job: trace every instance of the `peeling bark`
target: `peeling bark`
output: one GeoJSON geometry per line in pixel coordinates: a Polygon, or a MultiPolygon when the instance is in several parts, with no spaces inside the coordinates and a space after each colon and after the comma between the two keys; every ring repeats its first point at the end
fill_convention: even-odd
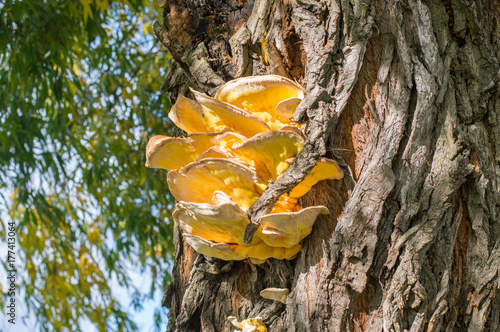
{"type": "Polygon", "coordinates": [[[170,0],[162,3],[165,21],[154,25],[156,36],[173,56],[161,91],[170,93],[173,101],[179,93],[189,95],[189,86],[212,95],[221,84],[236,77],[265,74],[285,75],[301,83],[309,91],[294,115],[294,121],[305,123],[306,144],[292,166],[265,193],[249,212],[255,226],[279,195],[288,191],[306,175],[319,157],[326,155],[337,160],[346,175],[342,181],[323,181],[302,199],[302,206],[326,205],[332,214],[318,218],[311,235],[303,241],[303,250],[294,261],[270,260],[260,266],[248,262],[226,262],[197,254],[183,241],[179,229],[175,229],[176,256],[172,283],[167,287],[163,304],[169,308],[169,331],[233,331],[228,315],[243,319],[260,316],[271,331],[496,331],[500,329],[500,26],[500,6],[494,1],[427,0],[321,1],[243,0],[189,1],[170,0]],[[259,297],[260,290],[271,287],[291,289],[286,305],[259,297]]]}

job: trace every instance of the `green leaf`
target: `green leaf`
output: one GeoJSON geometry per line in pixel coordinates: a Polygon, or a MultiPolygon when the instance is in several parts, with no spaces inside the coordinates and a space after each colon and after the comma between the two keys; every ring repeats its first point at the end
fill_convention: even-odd
{"type": "MultiPolygon", "coordinates": [[[[21,257],[27,273],[20,273],[19,286],[25,290],[27,306],[37,317],[42,331],[63,330],[81,330],[81,321],[88,320],[101,330],[137,330],[127,308],[120,307],[112,292],[110,281],[113,277],[126,287],[131,287],[125,266],[152,272],[152,289],[161,290],[170,277],[166,271],[173,254],[170,214],[164,208],[173,203],[164,180],[143,166],[147,135],[172,132],[166,116],[169,106],[167,98],[158,94],[162,82],[158,68],[166,68],[168,60],[153,43],[147,24],[161,18],[161,13],[155,11],[153,1],[109,1],[105,0],[55,1],[22,0],[18,1],[5,1],[0,9],[0,152],[0,195],[7,198],[8,218],[16,223],[21,257]],[[78,268],[83,248],[90,257],[83,270],[78,268]],[[15,200],[9,200],[13,190],[15,200]]],[[[151,290],[139,297],[151,296],[151,290]]]]}

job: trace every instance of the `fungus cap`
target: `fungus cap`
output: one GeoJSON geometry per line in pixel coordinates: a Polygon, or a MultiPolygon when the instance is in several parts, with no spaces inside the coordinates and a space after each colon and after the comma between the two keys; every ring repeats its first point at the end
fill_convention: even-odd
{"type": "Polygon", "coordinates": [[[271,179],[276,180],[289,166],[286,160],[297,155],[303,147],[304,142],[301,136],[291,131],[273,131],[259,134],[239,144],[234,144],[232,150],[238,158],[250,165],[255,167],[259,176],[263,181],[267,181],[271,179]]]}
{"type": "Polygon", "coordinates": [[[198,156],[197,155],[194,147],[191,143],[189,139],[183,138],[175,138],[161,135],[157,135],[150,139],[146,148],[146,161],[145,166],[150,168],[177,169],[182,167],[196,160],[198,156]]]}
{"type": "Polygon", "coordinates": [[[293,97],[280,101],[276,106],[276,112],[279,118],[286,119],[286,120],[291,119],[297,107],[300,103],[302,100],[301,98],[293,97]]]}
{"type": "Polygon", "coordinates": [[[250,168],[242,164],[229,159],[209,158],[196,161],[179,170],[170,171],[167,177],[167,181],[171,192],[178,201],[213,204],[213,196],[216,191],[222,191],[231,197],[233,201],[239,205],[242,209],[246,210],[257,200],[258,196],[255,185],[258,181],[257,174],[250,168]]]}
{"type": "Polygon", "coordinates": [[[295,258],[302,248],[299,244],[291,248],[271,247],[262,242],[247,246],[243,246],[235,244],[219,243],[210,241],[198,236],[186,234],[182,234],[190,246],[199,253],[208,256],[217,258],[228,261],[231,260],[242,260],[248,258],[254,258],[259,261],[263,261],[269,258],[274,258],[282,260],[285,259],[289,260],[295,258]]]}
{"type": "Polygon", "coordinates": [[[196,99],[206,112],[204,113],[211,113],[220,118],[219,124],[230,128],[235,132],[247,137],[251,137],[259,133],[266,132],[270,130],[269,126],[261,119],[233,105],[216,99],[201,93],[191,89],[196,99]]]}
{"type": "Polygon", "coordinates": [[[202,237],[186,234],[182,234],[188,244],[196,251],[201,254],[208,256],[217,258],[228,261],[231,260],[242,260],[248,258],[245,255],[237,253],[234,249],[234,245],[232,246],[226,243],[218,243],[203,239],[202,237]]]}
{"type": "Polygon", "coordinates": [[[278,301],[284,304],[286,304],[286,299],[289,293],[289,289],[285,288],[266,288],[260,292],[260,296],[266,299],[268,299],[278,301]]]}
{"type": "Polygon", "coordinates": [[[267,328],[260,317],[252,318],[247,319],[240,322],[233,316],[229,316],[227,319],[236,327],[242,330],[242,332],[268,332],[267,328]]]}
{"type": "Polygon", "coordinates": [[[178,98],[168,115],[169,118],[175,125],[188,133],[209,132],[214,132],[216,127],[215,123],[210,121],[210,119],[204,111],[199,103],[193,100],[187,98],[179,94],[178,98]]]}
{"type": "Polygon", "coordinates": [[[224,133],[224,131],[219,133],[198,133],[189,135],[189,137],[181,138],[176,138],[160,135],[155,136],[149,140],[146,150],[146,167],[155,168],[161,168],[169,170],[173,170],[181,168],[194,161],[203,153],[208,149],[214,145],[211,139],[224,133]]]}
{"type": "MultiPolygon", "coordinates": [[[[236,243],[242,245],[246,245],[243,239],[246,227],[249,223],[246,213],[240,209],[238,205],[231,201],[228,201],[215,205],[203,203],[179,202],[176,206],[173,216],[174,220],[180,225],[185,234],[195,235],[209,241],[229,243],[236,243]]],[[[255,237],[254,242],[261,241],[255,237]]]]}
{"type": "Polygon", "coordinates": [[[245,110],[262,118],[268,118],[267,121],[277,117],[276,106],[282,101],[291,98],[295,98],[304,99],[304,90],[300,85],[289,79],[281,76],[273,75],[264,75],[262,76],[243,77],[228,82],[219,88],[218,92],[216,93],[215,98],[228,103],[245,110]]]}
{"type": "Polygon", "coordinates": [[[331,179],[336,179],[338,180],[343,178],[343,172],[337,163],[337,162],[331,159],[324,158],[320,158],[309,174],[305,178],[302,182],[301,182],[294,188],[293,188],[289,194],[290,197],[294,197],[298,198],[304,195],[318,182],[322,180],[331,179]]]}
{"type": "Polygon", "coordinates": [[[290,248],[298,244],[304,238],[311,233],[314,223],[319,215],[324,215],[329,214],[329,210],[323,206],[315,206],[302,209],[298,212],[276,213],[267,214],[261,218],[261,226],[262,228],[258,235],[268,246],[290,248]]]}

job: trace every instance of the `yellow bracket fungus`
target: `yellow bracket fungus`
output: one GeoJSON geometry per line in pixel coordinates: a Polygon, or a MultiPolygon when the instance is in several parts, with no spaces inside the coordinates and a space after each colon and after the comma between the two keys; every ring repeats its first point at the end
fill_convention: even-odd
{"type": "Polygon", "coordinates": [[[267,299],[278,301],[284,304],[286,304],[286,299],[289,293],[289,290],[285,288],[269,288],[265,289],[260,292],[260,296],[267,299]]]}
{"type": "Polygon", "coordinates": [[[267,214],[261,218],[261,227],[255,235],[260,238],[267,244],[274,247],[277,246],[287,248],[291,248],[311,233],[313,224],[319,215],[325,215],[330,213],[327,208],[323,206],[315,206],[302,209],[298,212],[276,213],[267,214]]]}
{"type": "Polygon", "coordinates": [[[330,179],[334,179],[338,180],[343,178],[343,172],[335,161],[330,159],[324,158],[320,158],[317,163],[311,171],[305,178],[305,179],[296,186],[289,194],[290,197],[294,197],[298,198],[304,195],[318,182],[322,180],[330,179]]]}
{"type": "Polygon", "coordinates": [[[199,158],[200,155],[204,153],[213,146],[212,139],[226,132],[222,132],[220,133],[204,133],[192,134],[187,138],[176,138],[160,135],[154,136],[148,143],[146,150],[146,167],[157,168],[161,168],[169,170],[176,169],[183,167],[199,158]]]}
{"type": "MultiPolygon", "coordinates": [[[[286,170],[303,147],[305,140],[299,126],[290,121],[295,109],[304,97],[305,92],[300,85],[286,78],[273,75],[240,78],[226,83],[219,89],[214,98],[192,90],[196,100],[190,100],[180,95],[169,113],[169,118],[179,127],[188,133],[188,138],[175,138],[158,135],[151,139],[146,149],[146,167],[170,169],[167,179],[170,191],[178,202],[172,218],[180,227],[186,242],[201,254],[226,260],[238,260],[249,259],[256,264],[265,262],[267,258],[292,259],[301,251],[300,241],[310,234],[315,221],[319,215],[328,214],[328,209],[323,206],[301,208],[298,199],[304,195],[319,181],[326,179],[340,179],[344,175],[335,161],[324,158],[320,159],[309,175],[289,193],[281,196],[270,213],[261,218],[261,223],[250,246],[243,241],[244,233],[249,221],[246,211],[264,193],[269,181],[278,179],[286,170]]],[[[274,297],[272,289],[264,293],[274,297]]]]}
{"type": "Polygon", "coordinates": [[[233,201],[246,211],[255,201],[258,197],[254,184],[258,182],[257,174],[251,169],[237,162],[227,159],[204,159],[194,162],[179,170],[170,171],[167,177],[167,181],[171,192],[178,201],[182,201],[200,203],[213,203],[214,192],[221,191],[225,193],[231,197],[233,201]]]}
{"type": "Polygon", "coordinates": [[[197,100],[203,108],[208,114],[213,114],[219,118],[221,123],[225,124],[234,131],[247,137],[251,137],[259,133],[270,131],[269,126],[263,120],[232,105],[208,96],[199,92],[192,90],[197,100]]]}
{"type": "MultiPolygon", "coordinates": [[[[174,220],[181,225],[184,233],[199,236],[210,241],[226,243],[234,243],[242,245],[246,245],[243,240],[245,229],[249,221],[245,212],[239,208],[237,204],[231,201],[215,205],[203,203],[180,202],[176,205],[176,209],[173,214],[174,220]]],[[[255,237],[254,242],[259,241],[255,237]]]]}
{"type": "Polygon", "coordinates": [[[276,105],[276,111],[279,117],[283,119],[290,119],[293,115],[297,107],[301,101],[301,98],[294,97],[283,100],[276,105]]]}
{"type": "Polygon", "coordinates": [[[209,117],[198,102],[187,98],[179,94],[177,101],[172,108],[168,115],[171,121],[189,134],[191,133],[210,132],[215,132],[215,122],[218,118],[209,117]]]}
{"type": "Polygon", "coordinates": [[[229,316],[227,319],[237,328],[242,330],[242,332],[267,332],[268,330],[267,328],[260,317],[252,318],[240,322],[233,316],[229,316]]]}
{"type": "MultiPolygon", "coordinates": [[[[246,226],[250,223],[245,212],[236,204],[230,198],[216,205],[204,203],[179,202],[173,214],[173,218],[181,227],[185,234],[199,236],[206,240],[219,243],[236,244],[243,246],[249,246],[243,242],[243,238],[246,226]]],[[[273,213],[263,216],[261,220],[261,226],[255,234],[252,245],[262,242],[271,247],[292,248],[309,234],[316,219],[320,215],[329,213],[327,208],[323,206],[315,206],[302,209],[297,212],[291,212],[273,213]]],[[[258,258],[258,256],[249,255],[249,257],[258,258]]]]}
{"type": "Polygon", "coordinates": [[[276,247],[271,247],[262,242],[255,244],[243,246],[235,244],[221,243],[210,241],[202,237],[184,233],[183,235],[187,242],[198,252],[205,255],[225,260],[242,260],[248,258],[252,258],[256,259],[260,262],[262,262],[269,258],[284,259],[290,260],[295,258],[301,249],[301,245],[298,244],[290,248],[276,247]]]}
{"type": "Polygon", "coordinates": [[[259,134],[241,143],[232,146],[232,150],[236,155],[240,159],[249,165],[255,167],[260,178],[266,182],[271,179],[276,180],[278,176],[282,174],[289,166],[286,160],[297,155],[297,154],[303,147],[303,141],[302,137],[292,132],[271,131],[271,132],[259,134]]]}
{"type": "Polygon", "coordinates": [[[261,76],[245,77],[233,80],[223,85],[218,91],[215,96],[216,99],[229,103],[235,106],[261,118],[268,123],[273,130],[278,129],[289,122],[288,118],[285,123],[279,122],[276,106],[282,101],[291,98],[295,98],[304,99],[304,91],[302,87],[288,78],[275,75],[267,75],[261,76]]]}

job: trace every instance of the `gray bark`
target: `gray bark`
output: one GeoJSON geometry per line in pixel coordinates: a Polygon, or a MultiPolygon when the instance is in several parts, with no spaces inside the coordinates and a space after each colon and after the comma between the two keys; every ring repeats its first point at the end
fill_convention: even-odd
{"type": "Polygon", "coordinates": [[[461,1],[322,0],[190,1],[162,1],[165,22],[155,24],[156,36],[173,56],[162,91],[170,93],[173,101],[179,93],[189,96],[188,86],[211,95],[225,81],[242,76],[268,74],[285,75],[300,82],[308,92],[293,118],[298,122],[309,121],[306,132],[307,144],[285,175],[268,189],[249,214],[254,223],[280,194],[287,191],[310,170],[314,160],[323,155],[337,160],[346,174],[343,180],[321,182],[302,199],[302,206],[322,204],[329,207],[331,214],[318,219],[311,234],[303,242],[303,250],[294,261],[270,260],[261,266],[247,262],[226,262],[197,254],[183,240],[175,228],[176,255],[172,283],[167,287],[163,304],[169,308],[169,331],[231,331],[235,328],[225,319],[230,315],[242,319],[260,316],[271,331],[500,331],[500,27],[500,5],[495,0],[461,1]],[[287,305],[261,298],[258,292],[269,287],[290,288],[287,305]],[[267,39],[264,50],[270,64],[265,65],[260,46],[265,30],[267,39]]]}

